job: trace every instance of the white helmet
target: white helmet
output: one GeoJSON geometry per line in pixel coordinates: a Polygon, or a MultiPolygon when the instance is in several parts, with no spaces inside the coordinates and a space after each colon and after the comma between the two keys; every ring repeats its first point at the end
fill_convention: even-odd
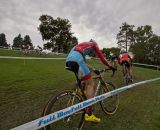
{"type": "Polygon", "coordinates": [[[126,50],[125,49],[121,49],[120,52],[120,54],[125,53],[126,53],[126,50]]]}

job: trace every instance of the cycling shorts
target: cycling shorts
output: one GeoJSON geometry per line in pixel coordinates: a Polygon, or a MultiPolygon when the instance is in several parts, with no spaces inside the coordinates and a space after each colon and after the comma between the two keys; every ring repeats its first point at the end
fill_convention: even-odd
{"type": "MultiPolygon", "coordinates": [[[[71,61],[76,62],[79,66],[78,71],[77,69],[78,75],[82,80],[86,80],[90,78],[91,76],[91,72],[88,67],[86,63],[85,62],[84,58],[81,53],[77,51],[71,50],[71,52],[69,54],[66,59],[66,63],[71,61]]],[[[72,65],[71,67],[73,67],[72,65]]]]}
{"type": "Polygon", "coordinates": [[[128,61],[122,61],[122,64],[121,65],[125,64],[125,66],[129,68],[131,65],[128,61]]]}

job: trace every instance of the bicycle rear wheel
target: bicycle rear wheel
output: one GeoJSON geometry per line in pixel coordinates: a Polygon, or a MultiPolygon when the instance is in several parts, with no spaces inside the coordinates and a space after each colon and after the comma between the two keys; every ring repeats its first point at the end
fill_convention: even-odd
{"type": "MultiPolygon", "coordinates": [[[[118,107],[119,103],[119,98],[118,94],[116,95],[112,95],[114,96],[109,97],[106,99],[102,101],[100,101],[100,105],[105,114],[110,115],[110,114],[114,114],[116,111],[118,107]]],[[[106,82],[105,85],[101,86],[101,88],[99,92],[99,94],[103,94],[113,90],[115,90],[116,87],[115,86],[112,82],[106,82]]]]}
{"type": "MultiPolygon", "coordinates": [[[[58,111],[71,106],[80,102],[82,102],[82,97],[79,95],[77,93],[76,95],[74,90],[67,90],[63,91],[56,96],[51,98],[47,104],[43,112],[43,116],[47,115],[54,112],[58,111]]],[[[83,110],[78,112],[77,112],[72,115],[69,116],[62,119],[47,126],[42,129],[44,130],[81,130],[83,126],[84,122],[84,118],[85,110],[83,110]]]]}
{"type": "Polygon", "coordinates": [[[129,83],[129,77],[127,68],[124,62],[122,68],[123,66],[123,72],[126,84],[127,86],[129,83]]]}

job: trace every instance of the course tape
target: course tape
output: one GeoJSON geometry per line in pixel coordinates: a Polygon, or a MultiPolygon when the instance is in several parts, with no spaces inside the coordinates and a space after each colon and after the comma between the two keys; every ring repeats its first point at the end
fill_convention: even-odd
{"type": "MultiPolygon", "coordinates": [[[[36,60],[45,59],[45,60],[52,59],[57,59],[61,60],[62,59],[67,59],[65,58],[46,58],[32,57],[21,57],[7,56],[0,56],[0,58],[5,59],[32,59],[36,60]]],[[[160,66],[152,65],[145,64],[139,63],[133,63],[134,65],[138,65],[145,66],[154,67],[158,69],[160,69],[160,66]]],[[[93,59],[100,59],[98,58],[92,58],[93,59]]],[[[90,58],[88,58],[88,59],[92,59],[90,58]]]]}
{"type": "Polygon", "coordinates": [[[155,81],[160,80],[160,77],[157,78],[149,80],[147,80],[139,82],[126,86],[122,87],[107,93],[100,95],[88,100],[82,102],[72,106],[59,111],[53,113],[48,115],[32,121],[28,123],[22,125],[12,129],[10,130],[36,130],[41,128],[47,125],[57,121],[63,118],[73,114],[76,112],[81,110],[91,105],[103,100],[109,97],[117,94],[122,92],[126,90],[134,87],[140,85],[151,82],[155,81]]]}
{"type": "Polygon", "coordinates": [[[0,58],[7,59],[32,59],[36,60],[45,59],[45,60],[52,59],[61,59],[59,60],[63,59],[67,59],[65,58],[45,58],[31,57],[19,57],[5,56],[0,56],[0,58]]]}
{"type": "Polygon", "coordinates": [[[159,69],[160,69],[160,66],[152,65],[145,64],[139,63],[133,63],[133,65],[137,65],[144,66],[153,67],[159,69]]]}

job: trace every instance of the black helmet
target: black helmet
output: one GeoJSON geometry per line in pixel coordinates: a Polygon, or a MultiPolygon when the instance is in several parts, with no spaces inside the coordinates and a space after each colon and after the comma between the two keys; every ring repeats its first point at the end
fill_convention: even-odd
{"type": "Polygon", "coordinates": [[[97,42],[93,39],[90,39],[89,42],[97,42]]]}

